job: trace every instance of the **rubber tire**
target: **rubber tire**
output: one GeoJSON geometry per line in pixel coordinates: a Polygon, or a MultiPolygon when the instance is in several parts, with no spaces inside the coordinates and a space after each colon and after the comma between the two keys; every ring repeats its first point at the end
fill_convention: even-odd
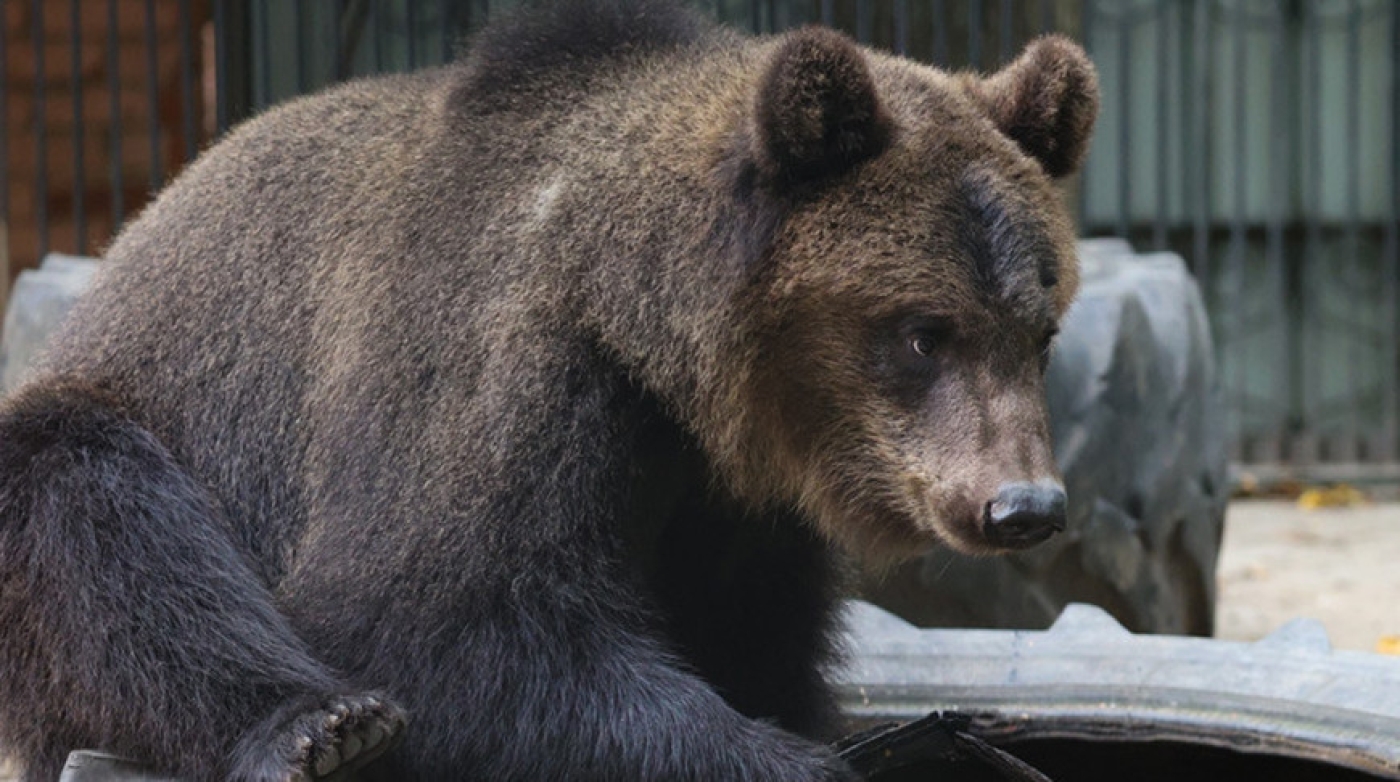
{"type": "MultiPolygon", "coordinates": [[[[1147,749],[1164,741],[1183,747],[1217,748],[1246,756],[1313,762],[1379,779],[1400,780],[1400,658],[1332,649],[1322,625],[1311,619],[1295,619],[1262,640],[1251,643],[1131,634],[1098,607],[1072,604],[1048,631],[1007,631],[916,628],[870,604],[852,601],[845,619],[850,655],[833,676],[840,704],[855,730],[918,719],[933,712],[955,712],[973,716],[970,732],[1015,754],[1021,746],[1048,741],[1076,742],[1084,774],[1050,775],[1057,779],[1133,779],[1116,768],[1094,769],[1106,744],[1147,749]]],[[[1216,778],[1188,773],[1186,779],[1216,778]]],[[[1271,778],[1255,774],[1234,778],[1271,778]]]]}

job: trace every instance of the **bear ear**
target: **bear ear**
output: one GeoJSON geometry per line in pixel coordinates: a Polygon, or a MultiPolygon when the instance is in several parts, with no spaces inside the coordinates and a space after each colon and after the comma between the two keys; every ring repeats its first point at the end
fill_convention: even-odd
{"type": "Polygon", "coordinates": [[[760,169],[780,185],[816,180],[843,172],[860,162],[876,155],[887,145],[891,125],[879,102],[863,53],[847,37],[830,30],[810,26],[792,33],[779,45],[761,80],[756,99],[757,153],[760,169]]]}
{"type": "Polygon", "coordinates": [[[1015,61],[986,79],[971,78],[965,81],[969,91],[980,103],[999,129],[1018,144],[1024,152],[1037,160],[1051,177],[1059,178],[1075,172],[1083,160],[1099,106],[1099,90],[1095,68],[1081,47],[1067,38],[1051,35],[1034,40],[1015,61]]]}

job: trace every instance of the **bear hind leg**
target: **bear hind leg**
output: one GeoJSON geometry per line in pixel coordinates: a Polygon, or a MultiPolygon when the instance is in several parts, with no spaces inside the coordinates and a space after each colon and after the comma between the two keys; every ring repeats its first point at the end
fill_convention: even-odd
{"type": "Polygon", "coordinates": [[[386,699],[349,690],[312,656],[274,606],[272,597],[239,553],[214,501],[152,434],[123,415],[113,399],[80,383],[53,381],[29,386],[0,405],[0,628],[0,743],[26,766],[27,779],[53,779],[68,750],[97,747],[193,779],[281,780],[331,778],[346,768],[359,767],[387,749],[402,726],[403,714],[386,699]]]}

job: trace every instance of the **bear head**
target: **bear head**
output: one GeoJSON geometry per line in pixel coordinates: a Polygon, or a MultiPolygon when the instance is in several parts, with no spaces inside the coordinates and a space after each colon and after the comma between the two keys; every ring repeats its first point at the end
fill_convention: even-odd
{"type": "Polygon", "coordinates": [[[1083,157],[1099,103],[1095,70],[1079,46],[1055,35],[1034,40],[1018,59],[991,77],[949,73],[867,51],[835,32],[808,27],[773,43],[742,138],[748,188],[777,213],[771,241],[754,261],[743,313],[753,313],[742,360],[749,367],[740,408],[750,413],[731,424],[730,476],[741,493],[798,506],[824,532],[870,564],[893,562],[939,541],[970,554],[1019,549],[1043,540],[1064,525],[1064,494],[1051,451],[1043,378],[1058,323],[1077,291],[1073,225],[1053,180],[1074,172],[1083,157]]]}

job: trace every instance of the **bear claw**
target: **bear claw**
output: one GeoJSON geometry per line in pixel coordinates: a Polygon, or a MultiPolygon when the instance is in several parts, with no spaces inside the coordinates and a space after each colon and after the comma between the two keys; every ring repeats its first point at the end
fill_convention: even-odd
{"type": "Polygon", "coordinates": [[[404,714],[395,706],[373,696],[342,696],[295,715],[280,724],[270,741],[245,756],[250,762],[231,776],[235,778],[271,782],[341,782],[391,749],[405,724],[404,714]]]}

